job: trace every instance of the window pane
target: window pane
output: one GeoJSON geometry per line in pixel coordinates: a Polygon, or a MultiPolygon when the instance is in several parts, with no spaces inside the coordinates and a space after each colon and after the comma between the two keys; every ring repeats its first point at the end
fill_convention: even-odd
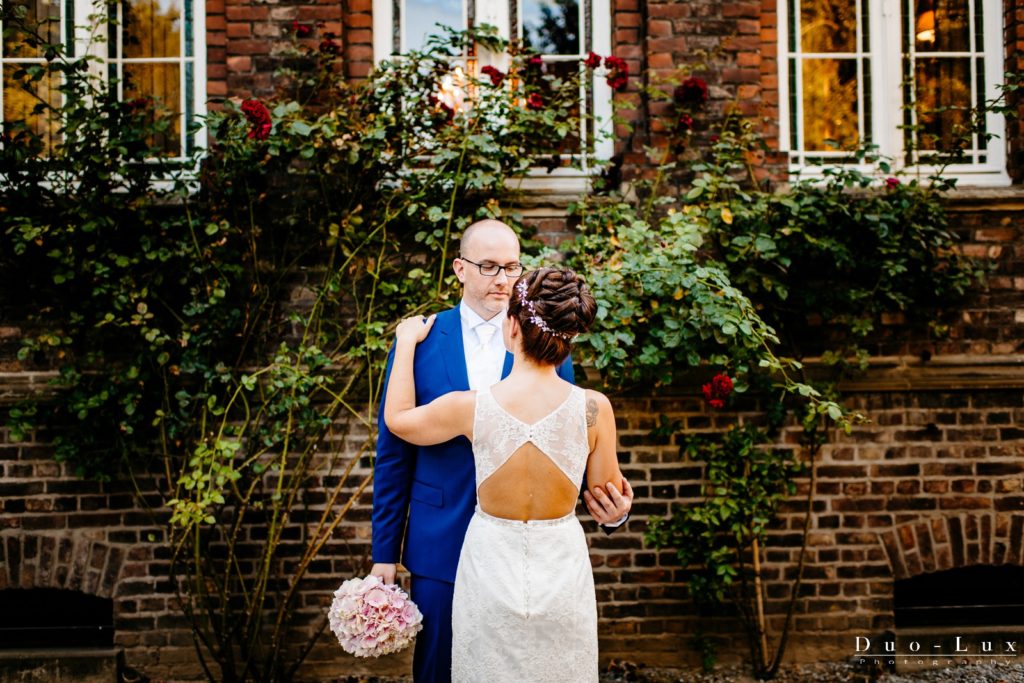
{"type": "Polygon", "coordinates": [[[918,57],[916,61],[916,107],[919,149],[930,150],[952,150],[962,142],[958,139],[965,134],[971,103],[970,58],[926,58],[918,57]]]}
{"type": "Polygon", "coordinates": [[[915,47],[917,51],[941,51],[950,52],[971,51],[968,0],[918,0],[915,4],[915,47]]]}
{"type": "Polygon", "coordinates": [[[168,57],[175,57],[180,54],[181,10],[181,0],[131,0],[123,3],[123,56],[127,58],[168,57]]]}
{"type": "Polygon", "coordinates": [[[45,0],[15,0],[10,6],[25,6],[28,11],[24,21],[27,26],[33,28],[38,37],[33,36],[13,31],[3,37],[3,51],[2,56],[6,58],[35,58],[42,57],[45,51],[44,44],[60,44],[60,0],[49,1],[45,0]],[[42,43],[34,47],[30,44],[33,40],[38,43],[41,39],[42,43]]]}
{"type": "Polygon", "coordinates": [[[802,0],[801,5],[801,51],[814,53],[835,52],[852,52],[856,50],[856,0],[802,0]]]}
{"type": "Polygon", "coordinates": [[[167,130],[150,143],[164,150],[170,155],[177,156],[181,153],[180,78],[180,66],[176,64],[126,63],[124,67],[124,97],[126,101],[143,98],[152,98],[161,106],[176,114],[167,130]]]}
{"type": "Polygon", "coordinates": [[[6,64],[3,68],[2,78],[4,90],[3,95],[3,119],[5,131],[11,132],[19,124],[23,125],[28,131],[41,137],[47,149],[51,149],[57,138],[59,123],[44,106],[47,102],[52,108],[58,108],[61,103],[61,94],[59,90],[59,76],[54,73],[49,73],[40,80],[33,83],[26,78],[16,79],[14,74],[25,67],[15,64],[6,64]],[[36,112],[37,108],[44,110],[36,112]]]}
{"type": "Polygon", "coordinates": [[[428,36],[440,33],[439,24],[461,30],[465,29],[462,0],[406,0],[402,20],[405,31],[405,51],[422,49],[428,36]]]}
{"type": "Polygon", "coordinates": [[[829,146],[828,141],[838,144],[841,149],[853,147],[858,143],[857,92],[857,74],[856,59],[808,59],[803,61],[803,99],[802,104],[804,133],[803,150],[835,150],[835,144],[829,146]]]}
{"type": "Polygon", "coordinates": [[[524,46],[543,54],[580,54],[579,17],[579,0],[523,0],[521,7],[524,46]]]}

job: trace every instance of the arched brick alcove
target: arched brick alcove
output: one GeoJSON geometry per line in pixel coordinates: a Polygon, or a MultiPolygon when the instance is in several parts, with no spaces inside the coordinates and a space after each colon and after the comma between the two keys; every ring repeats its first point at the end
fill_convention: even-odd
{"type": "Polygon", "coordinates": [[[82,533],[44,535],[17,533],[0,534],[0,589],[13,588],[55,588],[78,591],[104,598],[113,598],[126,555],[125,549],[98,539],[93,539],[82,533]]]}
{"type": "Polygon", "coordinates": [[[926,518],[902,524],[880,534],[895,580],[905,579],[927,572],[934,572],[980,564],[995,565],[1009,564],[1024,565],[1024,513],[1012,514],[976,513],[926,518]]]}

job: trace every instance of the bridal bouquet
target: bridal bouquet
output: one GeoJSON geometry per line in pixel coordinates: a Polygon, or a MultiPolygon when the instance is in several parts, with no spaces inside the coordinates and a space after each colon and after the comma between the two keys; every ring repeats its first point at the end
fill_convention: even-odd
{"type": "Polygon", "coordinates": [[[412,643],[417,632],[422,629],[422,613],[397,584],[386,585],[374,575],[362,579],[358,578],[345,581],[335,592],[328,614],[330,626],[345,651],[358,657],[376,657],[400,651],[412,643]]]}

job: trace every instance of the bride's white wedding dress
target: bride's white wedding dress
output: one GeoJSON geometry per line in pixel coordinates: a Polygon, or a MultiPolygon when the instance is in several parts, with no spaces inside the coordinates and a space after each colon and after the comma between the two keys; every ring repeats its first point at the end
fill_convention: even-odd
{"type": "MultiPolygon", "coordinates": [[[[592,683],[598,680],[597,615],[593,576],[584,532],[573,511],[559,519],[521,521],[497,518],[483,512],[478,505],[462,547],[454,588],[452,678],[454,683],[592,683]]],[[[529,425],[503,410],[488,389],[477,391],[473,435],[477,489],[525,444],[531,443],[557,466],[570,482],[582,482],[589,453],[584,390],[573,386],[567,399],[551,413],[529,425]]]]}

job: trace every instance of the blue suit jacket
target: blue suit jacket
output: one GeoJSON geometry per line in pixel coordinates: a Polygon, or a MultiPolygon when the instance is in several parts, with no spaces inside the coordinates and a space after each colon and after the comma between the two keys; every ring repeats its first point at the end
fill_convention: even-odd
{"type": "MultiPolygon", "coordinates": [[[[388,430],[383,418],[384,393],[380,404],[373,493],[372,546],[373,562],[396,563],[400,560],[413,575],[453,582],[465,533],[476,506],[475,468],[470,441],[462,436],[442,444],[420,447],[398,439],[388,430]]],[[[469,389],[459,309],[455,307],[438,314],[430,334],[416,349],[414,365],[417,405],[423,405],[448,392],[469,389]]],[[[574,379],[571,360],[567,359],[558,369],[558,375],[570,382],[574,379]]],[[[507,353],[502,378],[511,370],[513,356],[507,353]]],[[[391,369],[394,350],[392,346],[385,377],[385,392],[391,369]]]]}

